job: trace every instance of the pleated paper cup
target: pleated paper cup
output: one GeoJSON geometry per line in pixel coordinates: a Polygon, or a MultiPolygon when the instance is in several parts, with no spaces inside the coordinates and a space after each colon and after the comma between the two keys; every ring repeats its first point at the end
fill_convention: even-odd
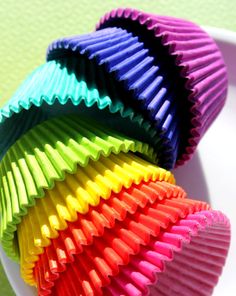
{"type": "MultiPolygon", "coordinates": [[[[120,274],[112,278],[110,284],[102,290],[103,295],[170,295],[180,295],[187,296],[191,295],[206,296],[212,295],[213,289],[217,283],[226,259],[230,241],[230,228],[229,221],[220,211],[204,211],[188,215],[185,219],[181,219],[177,224],[162,232],[157,241],[152,241],[148,248],[143,248],[138,256],[133,256],[129,264],[120,268],[120,274]]],[[[61,279],[55,287],[56,291],[64,290],[67,292],[59,295],[68,295],[69,290],[73,291],[75,287],[75,282],[72,288],[70,285],[64,286],[61,279]]],[[[69,274],[65,273],[64,280],[68,278],[69,274]]],[[[77,292],[72,295],[79,295],[77,292]]]]}
{"type": "MultiPolygon", "coordinates": [[[[146,210],[142,210],[136,214],[128,214],[123,222],[117,222],[113,228],[104,230],[102,237],[94,237],[92,244],[84,247],[82,253],[74,255],[72,260],[65,251],[60,252],[62,246],[58,244],[54,247],[54,252],[52,247],[45,250],[38,261],[35,268],[35,274],[37,281],[39,295],[43,295],[45,291],[54,293],[55,289],[60,285],[61,279],[70,277],[73,272],[73,283],[69,286],[73,289],[76,284],[79,295],[88,295],[88,292],[99,296],[102,292],[102,288],[110,284],[113,277],[119,275],[122,266],[127,266],[132,259],[137,257],[141,253],[143,249],[148,248],[152,241],[158,241],[158,237],[169,228],[172,224],[176,224],[182,218],[197,211],[209,209],[209,207],[206,203],[180,198],[175,198],[171,199],[165,199],[149,204],[146,210]],[[65,254],[63,259],[57,256],[65,254]],[[75,277],[78,280],[74,281],[75,277]],[[44,263],[48,265],[47,268],[44,263]]],[[[71,296],[73,294],[71,289],[71,296]]]]}
{"type": "MultiPolygon", "coordinates": [[[[153,170],[153,174],[147,173],[148,167],[137,163],[130,166],[124,164],[124,171],[117,175],[117,170],[114,171],[113,176],[119,178],[123,175],[122,181],[112,181],[115,183],[120,183],[105,187],[106,195],[104,199],[97,203],[98,207],[91,207],[87,213],[83,212],[77,216],[75,208],[68,204],[65,206],[59,198],[53,198],[55,205],[46,199],[38,200],[36,206],[29,210],[29,214],[23,218],[21,223],[18,228],[18,236],[21,258],[21,270],[22,276],[27,282],[34,283],[33,270],[32,265],[39,259],[38,255],[44,253],[46,248],[53,251],[55,246],[62,246],[60,253],[67,253],[71,259],[74,254],[78,254],[83,251],[83,247],[93,243],[93,237],[103,236],[105,228],[113,228],[118,221],[124,221],[129,214],[136,215],[142,214],[142,209],[147,208],[149,204],[156,203],[164,198],[183,198],[187,194],[180,188],[172,184],[162,181],[163,177],[153,170]],[[73,239],[73,233],[79,236],[73,239]],[[137,175],[133,178],[126,175],[137,175]],[[44,208],[41,201],[45,201],[44,208]],[[73,210],[74,216],[70,215],[73,210]],[[67,244],[68,240],[71,243],[67,244]]],[[[72,199],[76,192],[81,191],[78,184],[71,193],[65,194],[72,199]]],[[[94,182],[93,187],[97,186],[97,196],[101,190],[99,184],[94,182]]],[[[104,178],[103,183],[111,183],[111,178],[107,180],[104,178]]],[[[64,263],[63,258],[59,258],[60,263],[64,263]]],[[[99,196],[92,199],[98,201],[99,196]]],[[[111,169],[107,166],[106,173],[111,169]]],[[[164,218],[163,223],[169,222],[164,218]]],[[[86,191],[91,193],[91,190],[86,191]]],[[[151,223],[151,217],[149,222],[151,223]]]]}
{"type": "MultiPolygon", "coordinates": [[[[51,244],[51,239],[57,238],[59,234],[58,231],[66,229],[70,223],[78,219],[77,213],[86,214],[90,206],[95,206],[99,205],[100,199],[108,200],[112,194],[115,195],[121,191],[129,188],[133,184],[139,184],[143,181],[145,182],[159,180],[173,183],[173,176],[168,172],[160,168],[154,166],[132,155],[120,153],[118,156],[112,155],[108,158],[103,157],[98,161],[78,170],[76,174],[67,176],[65,182],[58,182],[52,190],[46,192],[45,198],[36,200],[36,205],[28,210],[28,215],[22,218],[21,224],[18,227],[18,240],[23,242],[28,241],[20,246],[21,262],[34,262],[38,255],[43,252],[43,248],[51,244]]],[[[24,265],[29,266],[25,263],[24,265]]]]}
{"type": "MultiPolygon", "coordinates": [[[[174,166],[178,152],[178,147],[180,135],[179,124],[179,118],[177,115],[176,95],[175,90],[176,86],[172,79],[168,79],[169,75],[169,70],[155,63],[155,59],[149,55],[149,51],[139,39],[133,36],[125,30],[114,28],[110,28],[84,35],[70,37],[57,40],[49,46],[47,56],[48,60],[60,59],[73,56],[80,60],[87,59],[87,63],[93,63],[95,73],[100,71],[104,77],[104,81],[110,80],[125,105],[132,107],[148,118],[154,124],[161,139],[161,166],[169,169],[174,166]]],[[[93,75],[95,80],[101,77],[97,75],[93,75]]],[[[105,89],[108,83],[104,84],[105,89]]]]}
{"type": "Polygon", "coordinates": [[[105,82],[102,77],[98,72],[99,80],[93,80],[93,70],[90,65],[84,65],[83,61],[74,58],[66,59],[51,61],[37,68],[23,83],[16,92],[14,96],[0,109],[0,160],[6,152],[23,134],[36,125],[52,117],[70,113],[75,113],[96,119],[100,122],[118,131],[125,132],[125,134],[142,141],[151,144],[157,151],[159,148],[159,138],[155,128],[151,125],[149,121],[145,120],[141,114],[136,112],[131,108],[125,106],[119,98],[119,95],[115,92],[110,83],[107,83],[107,90],[102,90],[102,86],[105,82]]]}
{"type": "Polygon", "coordinates": [[[226,67],[221,54],[216,44],[211,37],[198,26],[188,21],[171,17],[162,16],[145,13],[134,9],[124,8],[120,8],[107,13],[103,16],[97,26],[98,30],[110,27],[118,27],[126,30],[139,38],[140,42],[144,43],[145,47],[149,49],[150,55],[156,59],[156,63],[163,62],[163,67],[172,69],[173,79],[176,83],[180,108],[181,124],[181,128],[183,131],[181,135],[180,149],[178,157],[177,165],[181,165],[191,157],[202,137],[222,108],[226,99],[227,89],[227,78],[226,67]]]}
{"type": "Polygon", "coordinates": [[[98,125],[91,124],[75,115],[68,115],[46,121],[32,129],[14,144],[7,152],[0,164],[1,177],[0,177],[2,220],[0,227],[1,233],[1,242],[6,253],[16,261],[18,257],[17,249],[13,246],[16,242],[15,237],[16,226],[21,222],[21,217],[27,214],[28,208],[35,205],[35,199],[43,197],[46,189],[52,189],[57,181],[63,181],[68,174],[75,174],[77,171],[77,166],[85,167],[91,161],[96,161],[102,156],[107,157],[113,154],[118,154],[121,152],[136,152],[155,162],[157,156],[149,145],[136,140],[130,139],[110,130],[98,125]]]}

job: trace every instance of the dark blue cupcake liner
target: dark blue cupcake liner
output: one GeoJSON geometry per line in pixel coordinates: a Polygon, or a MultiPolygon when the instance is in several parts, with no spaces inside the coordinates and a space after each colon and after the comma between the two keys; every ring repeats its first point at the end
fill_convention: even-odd
{"type": "Polygon", "coordinates": [[[139,111],[154,124],[161,138],[161,144],[162,153],[161,164],[170,170],[175,164],[178,151],[178,141],[175,140],[180,134],[174,88],[174,84],[165,77],[169,75],[158,66],[154,64],[154,58],[149,56],[149,50],[144,48],[144,44],[138,41],[138,37],[133,37],[132,34],[122,29],[114,28],[108,28],[90,34],[65,38],[57,40],[49,46],[47,54],[47,61],[59,59],[71,56],[80,57],[80,59],[86,58],[94,66],[94,79],[100,79],[103,74],[105,83],[104,88],[108,88],[111,83],[115,89],[119,89],[120,93],[120,99],[124,101],[128,105],[139,111]],[[109,84],[105,82],[109,79],[109,84]]]}

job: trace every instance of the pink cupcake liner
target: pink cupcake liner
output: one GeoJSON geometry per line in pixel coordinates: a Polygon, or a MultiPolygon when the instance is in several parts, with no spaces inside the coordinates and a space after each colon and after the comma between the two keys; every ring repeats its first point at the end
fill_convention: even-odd
{"type": "Polygon", "coordinates": [[[227,77],[226,68],[221,54],[215,42],[198,26],[188,21],[172,17],[161,16],[142,12],[134,9],[126,8],[120,8],[107,13],[103,16],[97,26],[97,29],[101,29],[114,26],[123,28],[139,36],[140,41],[144,42],[149,49],[153,46],[152,54],[156,55],[160,54],[154,50],[159,46],[165,47],[161,57],[169,56],[169,62],[173,62],[178,72],[179,79],[179,83],[183,85],[185,90],[180,98],[187,109],[188,114],[185,114],[182,124],[187,125],[189,130],[187,138],[183,139],[182,146],[182,150],[179,155],[177,165],[181,165],[190,159],[200,140],[206,131],[215,119],[223,106],[227,95],[227,77]],[[152,40],[148,40],[142,32],[146,32],[152,40]]]}
{"type": "Polygon", "coordinates": [[[217,211],[205,211],[189,215],[160,236],[158,241],[150,243],[149,248],[145,248],[140,252],[138,256],[133,257],[128,265],[121,267],[120,273],[111,279],[111,283],[102,290],[104,295],[168,295],[181,295],[185,296],[194,295],[211,295],[214,287],[217,283],[223,267],[228,250],[230,241],[230,227],[228,219],[221,213],[217,211]]]}

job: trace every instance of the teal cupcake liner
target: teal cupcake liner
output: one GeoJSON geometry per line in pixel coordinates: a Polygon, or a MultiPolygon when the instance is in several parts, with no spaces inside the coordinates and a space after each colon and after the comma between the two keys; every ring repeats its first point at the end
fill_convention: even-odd
{"type": "Polygon", "coordinates": [[[153,146],[158,150],[160,145],[158,137],[154,127],[139,114],[135,113],[133,109],[127,107],[118,99],[118,95],[112,90],[108,88],[108,92],[112,95],[112,99],[106,94],[99,94],[100,85],[87,84],[83,77],[92,75],[92,71],[81,64],[79,66],[77,59],[70,58],[49,62],[37,68],[23,83],[12,98],[0,109],[0,160],[13,143],[34,126],[50,118],[64,114],[69,113],[86,114],[115,129],[141,141],[146,142],[153,146]]]}

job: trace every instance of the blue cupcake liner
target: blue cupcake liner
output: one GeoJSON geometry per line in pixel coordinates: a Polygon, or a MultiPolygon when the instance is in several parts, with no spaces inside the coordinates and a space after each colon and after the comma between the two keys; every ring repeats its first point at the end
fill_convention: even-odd
{"type": "MultiPolygon", "coordinates": [[[[160,67],[154,64],[154,58],[149,56],[149,50],[144,48],[144,44],[138,41],[138,37],[133,37],[133,35],[125,30],[114,28],[109,28],[85,35],[69,37],[54,41],[49,47],[47,53],[47,61],[54,60],[72,56],[82,59],[87,58],[88,62],[93,63],[95,73],[100,68],[100,74],[104,76],[104,80],[110,79],[110,81],[116,89],[120,91],[120,98],[128,105],[139,111],[155,125],[157,131],[161,136],[163,146],[168,142],[168,147],[164,146],[163,150],[173,151],[174,153],[171,157],[165,156],[169,159],[167,168],[172,168],[176,160],[176,141],[176,136],[171,129],[175,124],[177,127],[174,131],[179,137],[180,133],[175,95],[174,86],[166,77],[169,74],[165,72],[160,67]]],[[[97,75],[97,79],[101,77],[97,75]]]]}

